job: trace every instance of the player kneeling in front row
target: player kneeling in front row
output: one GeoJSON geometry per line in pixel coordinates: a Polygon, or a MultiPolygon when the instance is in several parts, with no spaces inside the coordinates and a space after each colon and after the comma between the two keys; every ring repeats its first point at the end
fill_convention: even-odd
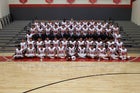
{"type": "Polygon", "coordinates": [[[97,53],[96,48],[95,49],[93,45],[90,45],[88,50],[87,51],[87,56],[91,58],[93,58],[97,57],[97,53]]]}
{"type": "Polygon", "coordinates": [[[65,58],[66,57],[66,53],[65,48],[62,44],[63,43],[60,43],[57,49],[57,57],[60,58],[65,58]]]}
{"type": "Polygon", "coordinates": [[[104,46],[102,45],[98,48],[97,52],[98,50],[98,54],[99,60],[102,59],[106,59],[107,60],[108,59],[108,55],[106,50],[104,46]]]}
{"type": "Polygon", "coordinates": [[[108,48],[108,54],[111,60],[112,59],[117,60],[118,58],[118,54],[116,49],[113,44],[108,48]]]}
{"type": "Polygon", "coordinates": [[[67,58],[66,56],[67,61],[75,61],[76,59],[76,55],[75,57],[76,53],[76,49],[73,44],[70,44],[68,48],[67,49],[67,58]]]}
{"type": "Polygon", "coordinates": [[[16,59],[25,57],[23,55],[23,48],[22,50],[19,44],[16,49],[14,57],[16,59]]]}
{"type": "Polygon", "coordinates": [[[46,55],[46,50],[43,46],[42,44],[38,49],[37,52],[36,56],[40,58],[44,58],[46,55]]]}
{"type": "Polygon", "coordinates": [[[48,46],[47,53],[47,57],[51,58],[55,58],[56,56],[56,49],[52,43],[49,48],[48,46]]]}
{"type": "Polygon", "coordinates": [[[131,57],[129,56],[128,55],[127,50],[123,44],[122,48],[119,49],[120,59],[125,60],[129,59],[131,57]]]}
{"type": "Polygon", "coordinates": [[[78,49],[78,57],[81,58],[85,58],[86,56],[86,47],[85,49],[84,45],[81,45],[78,49]]]}
{"type": "Polygon", "coordinates": [[[29,44],[28,49],[27,47],[27,51],[25,55],[27,57],[32,58],[36,56],[36,51],[34,47],[33,48],[32,44],[29,44]]]}
{"type": "Polygon", "coordinates": [[[67,55],[71,56],[75,56],[76,52],[76,47],[75,49],[74,45],[70,44],[68,48],[67,47],[67,52],[68,54],[67,55]]]}

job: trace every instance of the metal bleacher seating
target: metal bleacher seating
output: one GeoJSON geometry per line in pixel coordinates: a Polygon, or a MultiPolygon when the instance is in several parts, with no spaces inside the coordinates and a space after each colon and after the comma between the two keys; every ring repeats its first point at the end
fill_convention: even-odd
{"type": "MultiPolygon", "coordinates": [[[[12,52],[16,51],[13,49],[15,49],[15,45],[19,43],[20,39],[25,36],[27,28],[28,30],[32,22],[30,21],[13,21],[12,23],[12,19],[9,14],[8,16],[4,17],[6,18],[4,19],[0,19],[0,28],[4,28],[0,30],[0,52],[12,52]],[[6,20],[7,23],[3,23],[6,22],[3,20],[6,20]]],[[[139,26],[135,24],[130,21],[114,21],[118,23],[120,27],[120,31],[122,36],[122,39],[124,43],[128,49],[129,52],[135,52],[133,51],[138,52],[140,52],[140,26],[139,26]]]]}
{"type": "Polygon", "coordinates": [[[0,19],[0,29],[2,29],[2,23],[0,19]]]}
{"type": "Polygon", "coordinates": [[[4,28],[6,26],[12,22],[10,14],[6,16],[4,16],[4,17],[0,19],[0,29],[4,28]]]}
{"type": "Polygon", "coordinates": [[[134,23],[130,21],[117,21],[120,26],[121,26],[121,30],[122,38],[124,43],[128,48],[129,51],[136,52],[140,52],[140,26],[139,26],[134,23]]]}
{"type": "Polygon", "coordinates": [[[0,30],[0,52],[9,52],[7,53],[11,52],[14,53],[15,49],[15,45],[19,44],[20,39],[24,37],[25,37],[26,31],[24,30],[25,26],[27,26],[30,21],[13,21],[12,23],[11,21],[9,25],[7,22],[7,25],[3,27],[4,28],[0,30]]]}

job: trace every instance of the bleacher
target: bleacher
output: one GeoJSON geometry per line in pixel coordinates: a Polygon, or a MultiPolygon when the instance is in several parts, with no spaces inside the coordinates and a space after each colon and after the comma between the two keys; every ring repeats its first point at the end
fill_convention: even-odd
{"type": "Polygon", "coordinates": [[[122,28],[121,34],[122,34],[124,44],[128,47],[129,52],[140,52],[140,26],[139,26],[135,24],[130,21],[117,21],[117,22],[122,28]]]}
{"type": "Polygon", "coordinates": [[[5,52],[14,52],[16,43],[17,43],[22,36],[25,36],[24,28],[27,24],[28,26],[29,21],[13,21],[11,17],[9,16],[11,15],[9,15],[5,17],[0,19],[1,28],[0,31],[0,52],[4,53],[5,52]]]}
{"type": "MultiPolygon", "coordinates": [[[[32,21],[12,21],[12,19],[10,19],[10,23],[1,24],[2,25],[2,29],[0,29],[0,52],[9,52],[13,53],[15,50],[15,45],[17,45],[18,44],[20,39],[25,36],[26,32],[24,28],[28,26],[31,22],[32,21]]],[[[121,32],[120,30],[122,37],[122,39],[128,50],[128,52],[140,52],[140,26],[137,25],[129,21],[116,21],[116,23],[118,23],[121,28],[121,32]]],[[[3,22],[1,21],[0,21],[1,23],[3,22]]]]}

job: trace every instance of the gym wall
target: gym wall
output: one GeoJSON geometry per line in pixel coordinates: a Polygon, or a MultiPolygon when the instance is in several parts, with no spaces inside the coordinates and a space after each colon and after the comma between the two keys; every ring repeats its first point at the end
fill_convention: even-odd
{"type": "Polygon", "coordinates": [[[53,19],[54,20],[67,18],[66,19],[74,18],[75,19],[102,19],[102,20],[106,19],[111,18],[115,20],[131,20],[131,15],[132,5],[131,0],[123,0],[118,4],[114,3],[113,0],[97,0],[97,2],[93,3],[93,4],[88,1],[90,0],[75,0],[75,2],[71,4],[68,3],[67,0],[53,0],[53,3],[49,4],[43,0],[27,0],[26,4],[25,2],[24,4],[19,2],[19,0],[10,0],[9,3],[10,8],[10,12],[14,19],[17,20],[25,20],[40,19],[45,19],[49,20],[53,19]]]}
{"type": "Polygon", "coordinates": [[[9,4],[8,6],[9,1],[7,0],[0,0],[0,18],[4,18],[3,17],[9,14],[9,4]]]}
{"type": "Polygon", "coordinates": [[[131,17],[132,22],[137,23],[135,24],[140,25],[140,0],[135,0],[137,1],[133,2],[132,9],[132,19],[131,17]]]}

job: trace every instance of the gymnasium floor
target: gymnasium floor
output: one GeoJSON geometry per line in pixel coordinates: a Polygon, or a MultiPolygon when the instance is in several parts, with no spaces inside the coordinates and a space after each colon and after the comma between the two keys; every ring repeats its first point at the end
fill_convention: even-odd
{"type": "MultiPolygon", "coordinates": [[[[140,66],[139,62],[91,62],[60,62],[14,62],[10,61],[12,62],[0,62],[0,89],[0,93],[80,93],[131,93],[139,93],[140,89],[140,66]]],[[[0,56],[9,56],[12,54],[2,53],[0,56]]],[[[139,57],[139,54],[128,54],[130,55],[139,57]]]]}

